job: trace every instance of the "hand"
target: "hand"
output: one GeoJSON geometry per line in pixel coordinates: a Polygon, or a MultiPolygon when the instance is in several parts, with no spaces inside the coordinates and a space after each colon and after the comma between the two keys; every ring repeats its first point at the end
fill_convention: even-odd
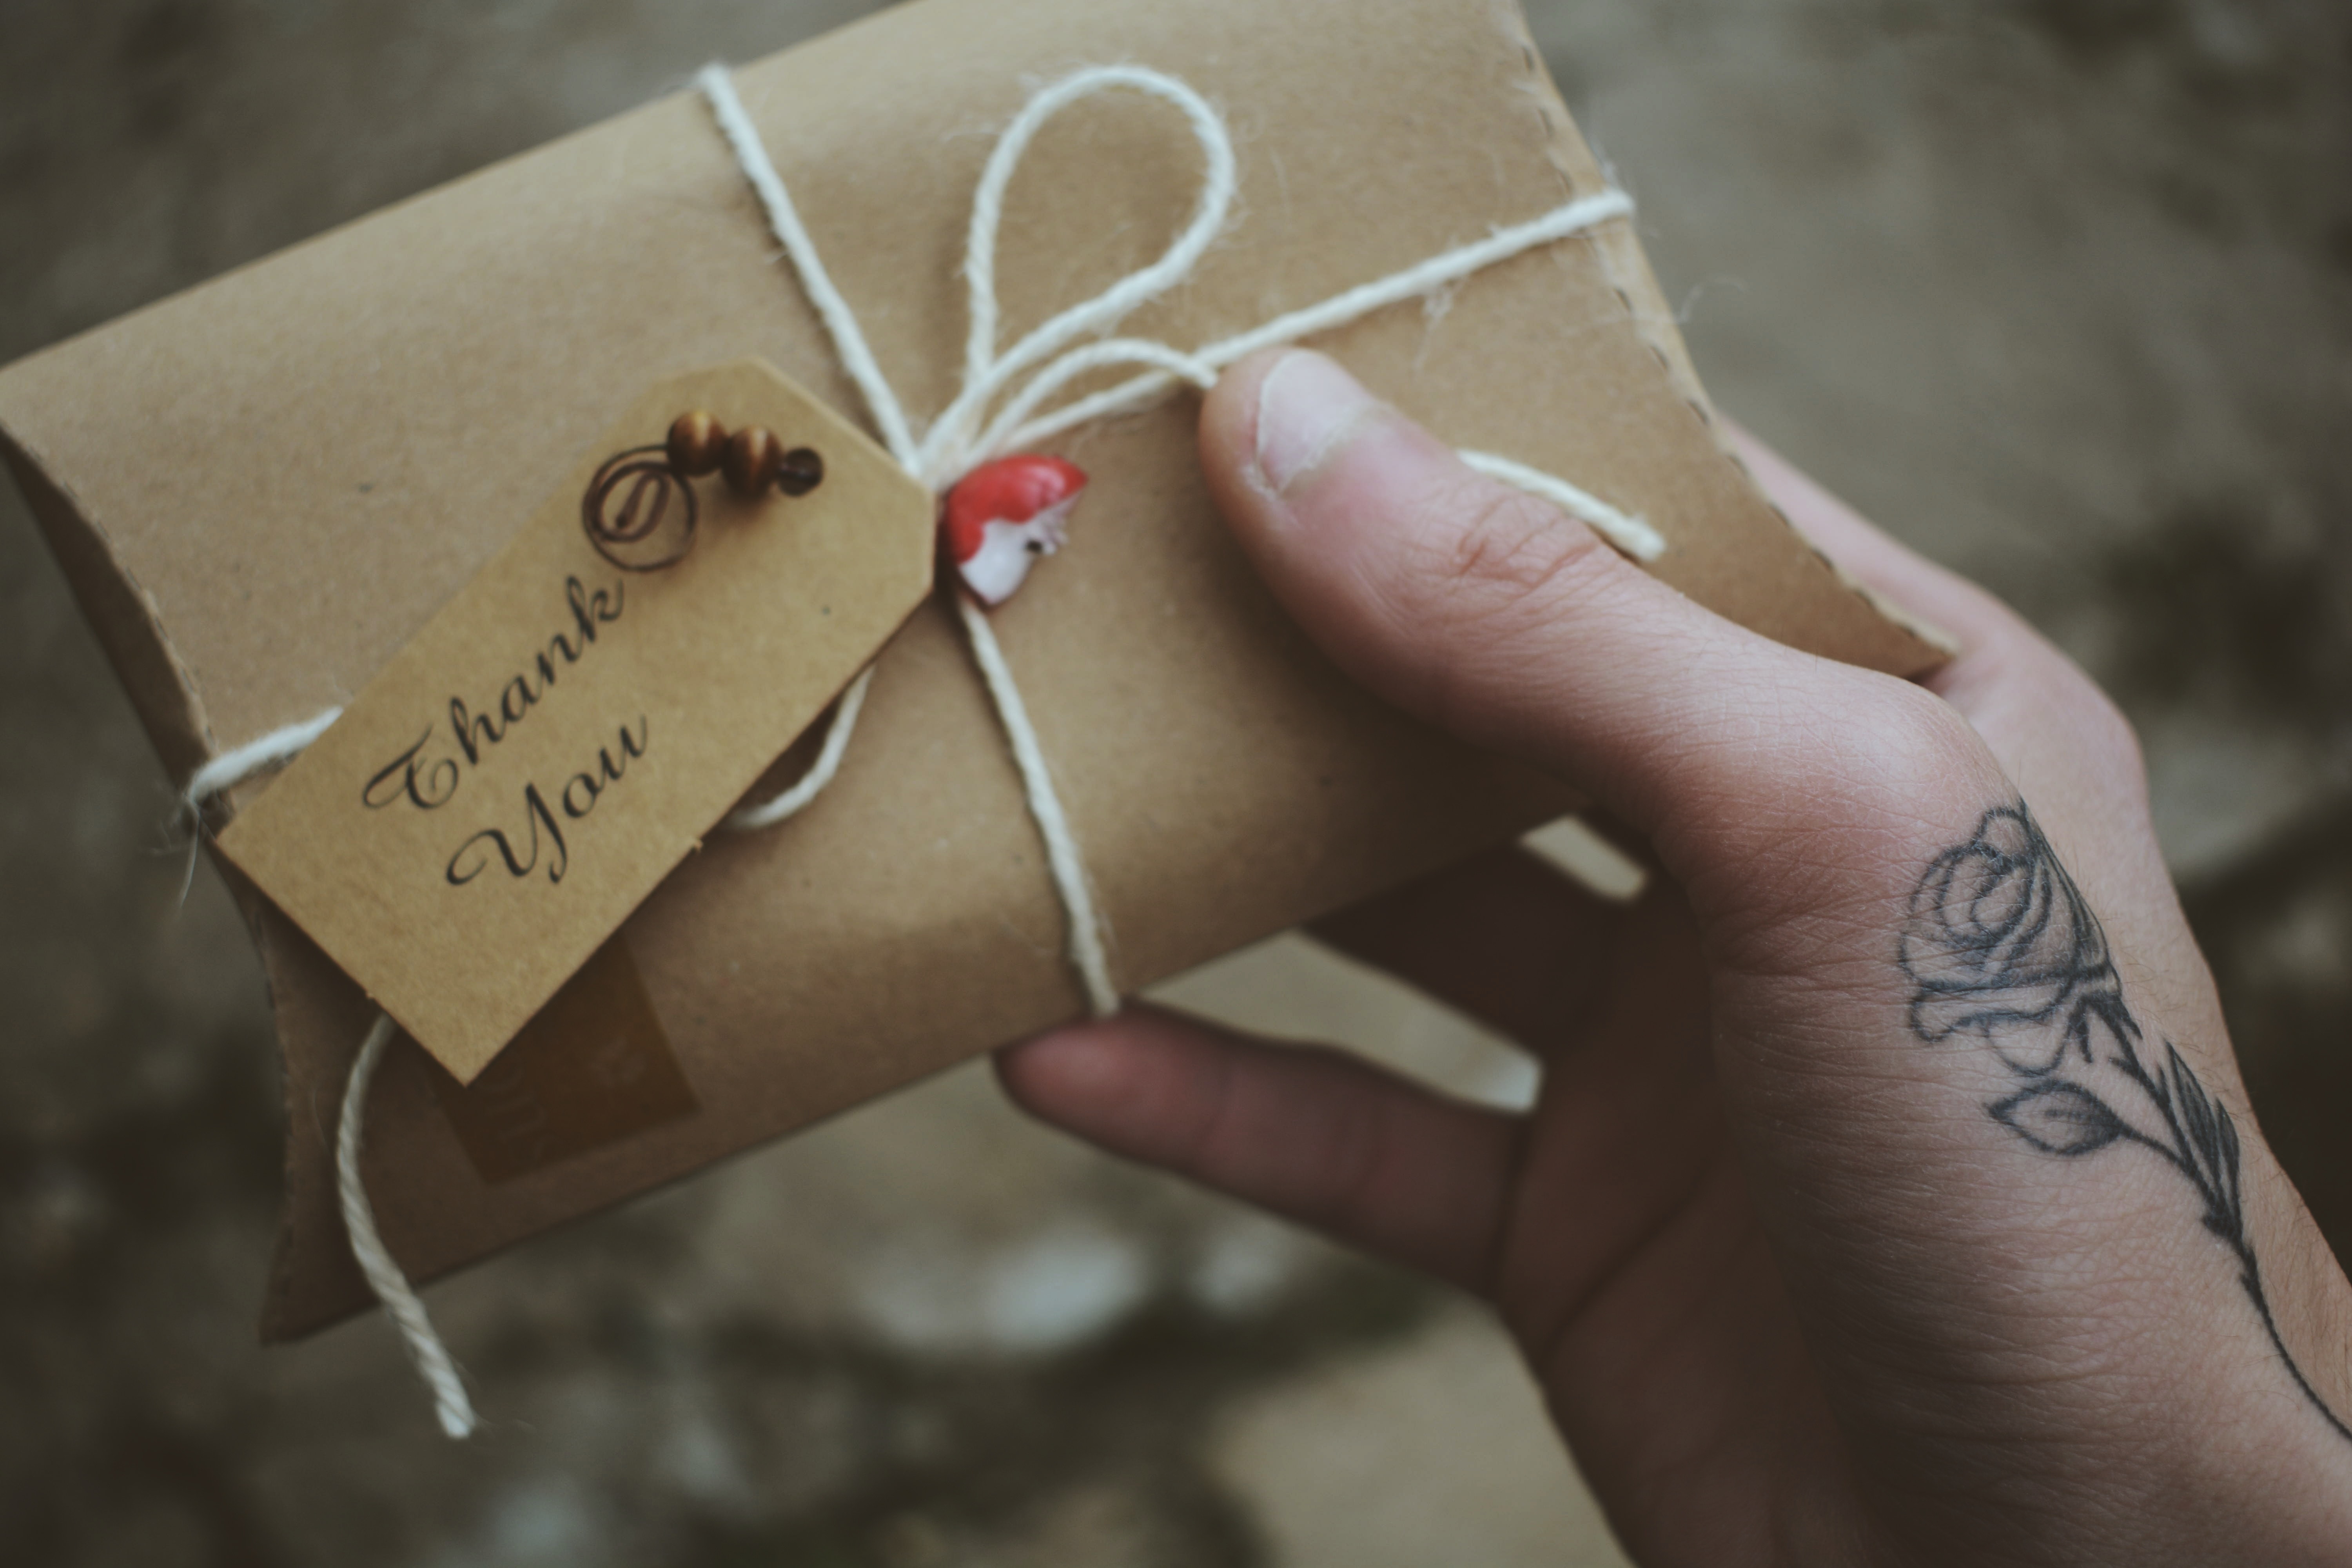
{"type": "Polygon", "coordinates": [[[1206,401],[1201,452],[1229,522],[1280,597],[1343,668],[1410,712],[1584,788],[1648,843],[1664,875],[1633,911],[1599,907],[1517,852],[1496,854],[1324,922],[1322,936],[1487,1022],[1542,1059],[1540,1100],[1524,1117],[1453,1102],[1339,1054],[1255,1041],[1143,1009],[1003,1052],[1003,1080],[1028,1110],[1116,1152],[1168,1167],[1490,1299],[1525,1352],[1559,1427],[1630,1552],[1648,1564],[2352,1562],[2352,1291],[2252,1121],[2214,994],[2155,846],[2134,738],[2084,675],[1995,600],[1885,539],[1759,447],[1750,468],[1815,542],[1882,595],[1957,634],[1967,651],[1919,685],[1804,656],[1743,631],[1664,587],[1551,508],[1481,478],[1318,355],[1291,351],[1239,366],[1206,401]]]}

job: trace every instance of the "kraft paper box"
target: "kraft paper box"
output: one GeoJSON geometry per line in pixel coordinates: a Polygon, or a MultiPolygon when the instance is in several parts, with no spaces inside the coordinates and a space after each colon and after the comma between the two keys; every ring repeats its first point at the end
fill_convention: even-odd
{"type": "MultiPolygon", "coordinates": [[[[300,246],[0,372],[5,452],[175,780],[234,746],[346,701],[449,600],[656,379],[757,355],[856,420],[864,412],[699,99],[680,93],[300,246]]],[[[809,811],[771,832],[713,835],[470,1089],[404,1043],[376,1083],[365,1172],[386,1243],[425,1279],[1083,1009],[1062,954],[1063,921],[1003,737],[949,615],[931,603],[890,642],[842,773],[809,811]]],[[[1510,5],[1448,0],[1266,5],[1264,0],[924,0],[739,72],[739,90],[894,385],[919,416],[950,400],[966,330],[960,268],[970,196],[994,135],[1038,83],[1086,64],[1136,63],[1181,76],[1222,108],[1240,150],[1237,216],[1189,281],[1122,328],[1181,345],[1209,342],[1605,187],[1510,5]]],[[[1128,991],[1525,830],[1570,804],[1558,787],[1410,724],[1344,681],[1286,620],[1228,541],[1197,474],[1191,393],[1053,444],[1093,476],[1066,549],[994,617],[1098,889],[1128,991]]],[[[1939,657],[1806,549],[1727,455],[1628,223],[1477,273],[1434,303],[1399,305],[1317,342],[1445,438],[1534,464],[1647,517],[1670,541],[1656,574],[1709,606],[1792,645],[1904,674],[1939,657]]],[[[1009,195],[998,270],[1009,329],[1019,331],[1156,256],[1193,208],[1200,154],[1166,107],[1117,93],[1073,108],[1042,134],[1009,195]]],[[[303,1334],[367,1304],[331,1197],[331,1114],[373,1009],[298,929],[232,874],[263,958],[287,1058],[288,1215],[262,1325],[268,1338],[303,1334]]],[[[803,746],[762,786],[793,778],[803,746]]]]}

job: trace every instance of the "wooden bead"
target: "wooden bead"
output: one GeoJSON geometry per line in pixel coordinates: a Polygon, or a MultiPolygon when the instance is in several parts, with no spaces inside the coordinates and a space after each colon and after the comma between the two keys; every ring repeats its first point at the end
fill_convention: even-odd
{"type": "Polygon", "coordinates": [[[721,468],[728,484],[746,498],[757,498],[776,479],[782,467],[785,453],[776,437],[763,426],[753,426],[735,433],[727,440],[721,468]]]}
{"type": "Polygon", "coordinates": [[[690,478],[709,474],[719,468],[729,435],[722,426],[706,411],[695,410],[680,415],[670,426],[667,439],[667,452],[669,467],[680,476],[690,478]]]}
{"type": "Polygon", "coordinates": [[[782,458],[776,483],[784,495],[795,497],[806,495],[822,482],[825,471],[822,456],[813,448],[798,447],[786,452],[782,458]]]}

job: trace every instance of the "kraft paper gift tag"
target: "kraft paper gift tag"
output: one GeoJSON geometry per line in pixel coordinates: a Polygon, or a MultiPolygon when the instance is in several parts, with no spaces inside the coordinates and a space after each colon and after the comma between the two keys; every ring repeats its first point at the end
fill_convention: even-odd
{"type": "Polygon", "coordinates": [[[931,586],[935,526],[932,497],[887,454],[767,366],[750,362],[665,378],[638,400],[510,541],[220,837],[221,852],[449,1072],[469,1084],[540,1010],[894,635],[931,586]],[[739,497],[714,476],[679,475],[656,453],[674,418],[689,412],[715,416],[723,429],[762,430],[810,458],[812,478],[803,493],[739,497]]]}
{"type": "MultiPolygon", "coordinates": [[[[862,409],[699,99],[680,93],[312,241],[0,372],[5,449],[175,778],[249,739],[352,700],[505,544],[655,380],[756,355],[855,421],[862,409]]],[[[1000,731],[948,618],[927,604],[889,643],[842,773],[813,808],[772,832],[718,837],[687,858],[471,1089],[404,1048],[376,1081],[365,1173],[386,1243],[422,1280],[1081,1010],[1055,900],[1000,731]]],[[[1269,6],[1254,0],[923,0],[740,71],[737,87],[892,383],[920,415],[951,397],[964,336],[961,258],[971,194],[993,136],[1037,82],[1088,64],[1136,62],[1183,78],[1223,110],[1241,151],[1236,218],[1189,280],[1121,329],[1177,344],[1207,342],[1605,187],[1511,6],[1430,0],[1269,6]]],[[[1193,458],[1193,396],[1053,442],[1092,476],[1071,541],[994,619],[1087,857],[1129,990],[1525,830],[1569,804],[1559,787],[1409,724],[1339,678],[1256,584],[1209,507],[1193,458]]],[[[1479,272],[1429,308],[1408,302],[1316,341],[1441,436],[1556,473],[1650,520],[1670,542],[1657,574],[1719,612],[1791,644],[1901,674],[1934,664],[1938,651],[1865,602],[1776,516],[1726,451],[1629,225],[1621,222],[1479,272]]],[[[1041,134],[1008,195],[998,272],[1009,330],[1018,332],[1157,255],[1192,209],[1199,153],[1167,110],[1115,95],[1075,108],[1041,134]]],[[[235,876],[267,968],[289,1066],[288,1211],[263,1331],[303,1334],[367,1304],[334,1208],[325,1120],[373,1013],[362,992],[265,899],[235,876]]]]}

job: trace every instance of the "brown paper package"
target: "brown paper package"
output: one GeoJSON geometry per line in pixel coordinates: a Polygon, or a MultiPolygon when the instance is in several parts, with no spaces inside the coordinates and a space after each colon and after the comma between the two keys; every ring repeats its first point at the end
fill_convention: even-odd
{"type": "MultiPolygon", "coordinates": [[[[173,774],[351,697],[459,587],[656,376],[760,355],[856,418],[864,414],[698,97],[681,93],[415,199],[27,359],[0,374],[5,451],[173,774]]],[[[738,88],[893,384],[918,414],[948,401],[966,326],[959,268],[971,192],[995,133],[1038,82],[1086,64],[1137,62],[1183,77],[1223,109],[1240,150],[1238,216],[1190,281],[1125,328],[1181,345],[1210,341],[1604,187],[1510,4],[1443,0],[1266,5],[1262,0],[923,0],[740,71],[738,88]]],[[[428,1279],[1083,1009],[1060,955],[1063,921],[997,725],[949,617],[930,606],[891,643],[843,773],[812,810],[771,832],[715,835],[622,929],[641,984],[603,973],[590,990],[657,1020],[677,1065],[656,1098],[683,1114],[520,1171],[470,1160],[424,1055],[395,1050],[373,1091],[365,1174],[388,1246],[415,1277],[428,1279]]],[[[1414,726],[1346,683],[1286,619],[1227,539],[1197,474],[1190,395],[1059,443],[1093,478],[1073,540],[995,619],[1101,894],[1121,984],[1130,990],[1527,829],[1570,804],[1559,787],[1414,726]]],[[[1479,273],[1437,308],[1397,307],[1318,343],[1446,439],[1533,463],[1646,516],[1671,542],[1656,574],[1701,603],[1786,643],[1904,675],[1939,657],[1808,550],[1728,457],[1630,226],[1622,222],[1479,273]]],[[[1018,331],[1158,254],[1192,207],[1199,154],[1166,108],[1117,93],[1066,112],[1039,139],[1009,196],[999,273],[1009,329],[1018,331]]],[[[371,1013],[367,999],[266,902],[239,887],[266,970],[288,1064],[288,1206],[262,1329],[273,1340],[311,1331],[368,1303],[332,1201],[331,1110],[371,1013]]]]}

